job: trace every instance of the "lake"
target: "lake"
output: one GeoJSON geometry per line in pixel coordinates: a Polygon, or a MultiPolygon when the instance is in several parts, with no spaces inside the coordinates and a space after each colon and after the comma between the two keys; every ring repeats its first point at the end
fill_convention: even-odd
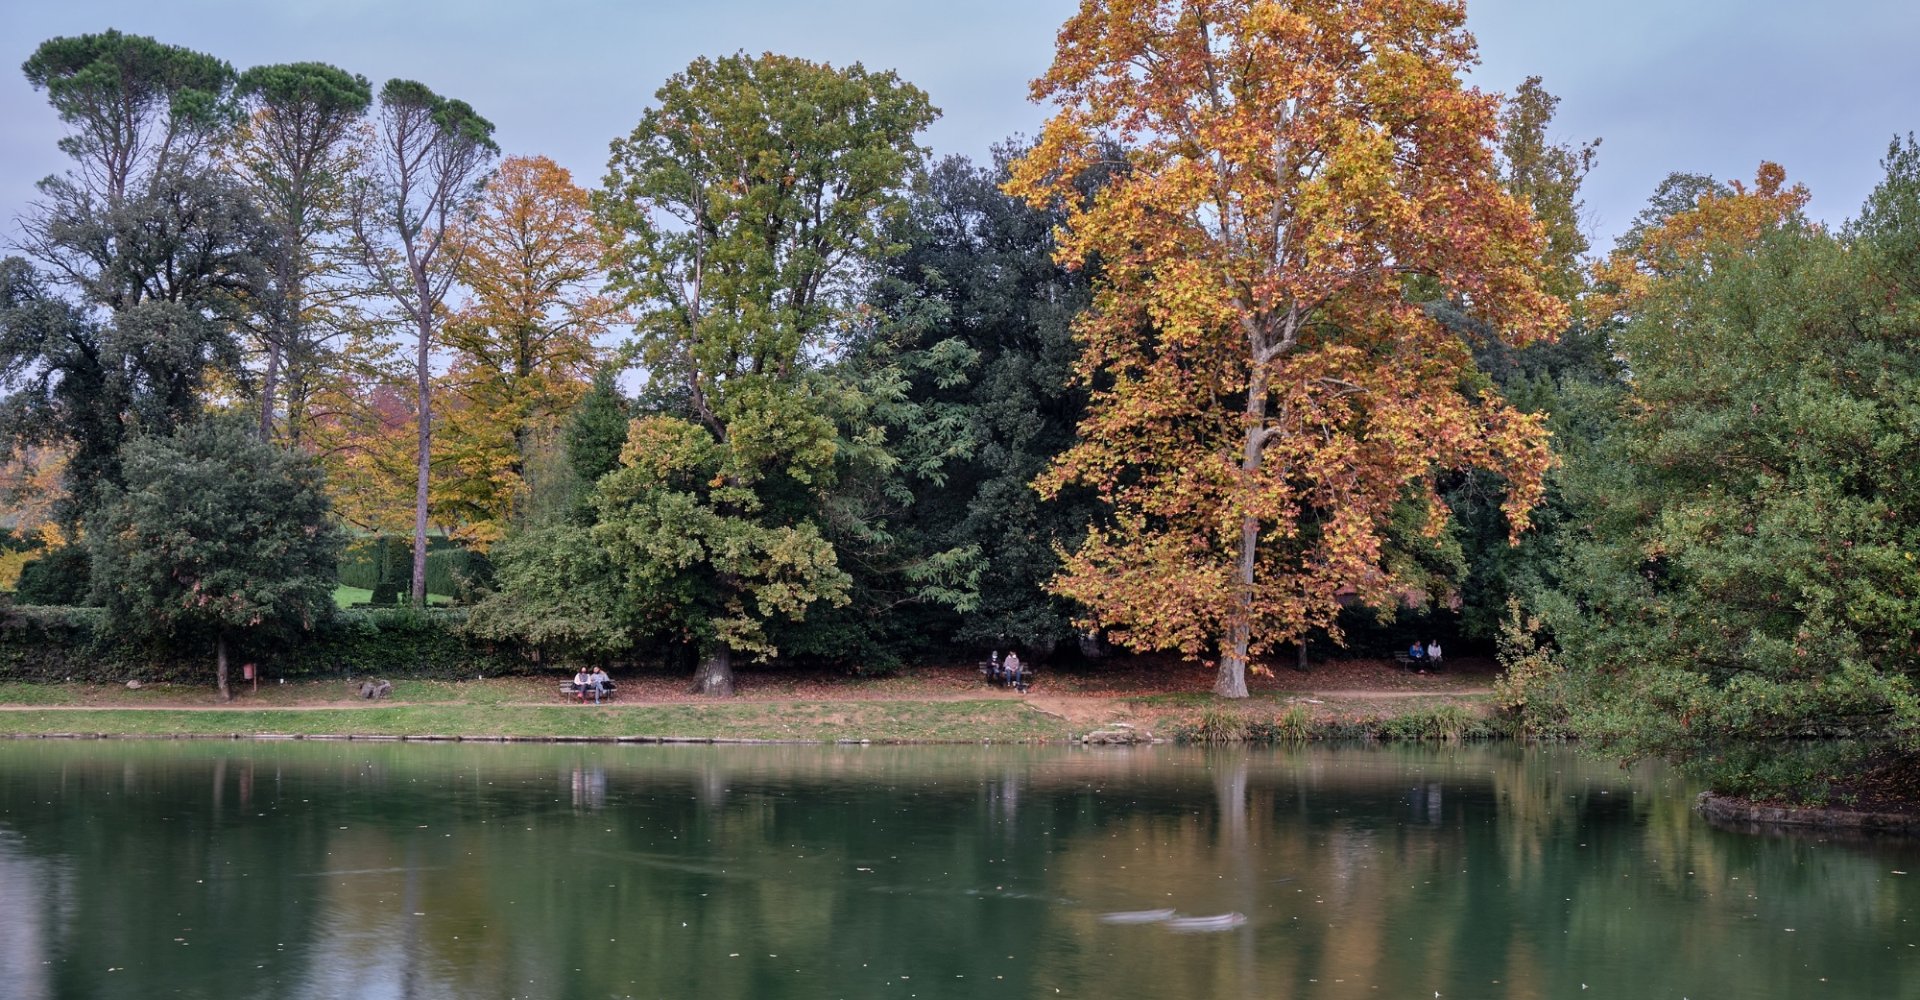
{"type": "Polygon", "coordinates": [[[757,747],[0,740],[0,997],[411,998],[525,997],[890,998],[973,997],[1920,998],[1920,843],[1724,833],[1690,810],[1693,788],[1657,767],[1627,772],[1567,750],[1500,745],[1281,748],[757,747]]]}

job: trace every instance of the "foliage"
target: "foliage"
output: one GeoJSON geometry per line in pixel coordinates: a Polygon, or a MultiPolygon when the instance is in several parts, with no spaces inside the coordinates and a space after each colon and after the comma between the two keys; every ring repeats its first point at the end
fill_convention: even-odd
{"type": "Polygon", "coordinates": [[[1560,99],[1546,91],[1539,76],[1528,77],[1507,100],[1501,112],[1500,170],[1505,186],[1514,196],[1530,206],[1543,231],[1545,243],[1542,255],[1543,283],[1549,292],[1571,304],[1585,288],[1584,258],[1589,246],[1581,221],[1580,185],[1594,163],[1601,140],[1596,139],[1576,147],[1552,142],[1546,134],[1560,99]]]}
{"type": "Polygon", "coordinates": [[[584,191],[572,183],[570,173],[545,157],[507,157],[489,179],[473,211],[450,233],[450,250],[459,261],[458,277],[471,297],[444,329],[444,341],[453,356],[445,381],[457,404],[445,410],[439,461],[460,471],[439,478],[433,504],[439,523],[459,525],[461,534],[482,547],[498,539],[528,504],[528,460],[538,441],[556,434],[562,417],[587,394],[591,376],[603,359],[594,341],[619,314],[614,301],[600,293],[599,262],[604,251],[584,191]]]}
{"type": "Polygon", "coordinates": [[[590,528],[567,523],[535,526],[511,536],[495,549],[497,588],[474,608],[466,631],[481,641],[516,644],[558,661],[598,661],[632,652],[666,623],[652,620],[654,605],[643,603],[646,594],[634,594],[645,582],[628,580],[628,567],[619,564],[590,528]]]}
{"type": "Polygon", "coordinates": [[[91,571],[88,553],[85,545],[64,545],[49,550],[22,566],[14,597],[19,604],[41,606],[83,606],[91,603],[91,571]]]}
{"type": "Polygon", "coordinates": [[[275,293],[271,307],[253,328],[266,356],[260,387],[260,434],[297,444],[308,434],[314,398],[346,362],[338,354],[359,320],[358,288],[349,275],[345,238],[349,225],[349,184],[364,155],[362,129],[373,96],[367,79],[323,63],[304,62],[254,67],[239,76],[234,92],[246,114],[224,149],[229,169],[246,185],[278,239],[269,266],[275,293]]]}
{"type": "Polygon", "coordinates": [[[232,420],[210,420],[186,426],[168,438],[137,438],[124,448],[125,487],[111,494],[87,536],[94,594],[106,606],[108,626],[121,635],[187,648],[210,641],[220,647],[220,687],[226,692],[225,656],[230,636],[247,635],[264,639],[310,632],[331,613],[342,537],[332,520],[319,471],[309,458],[261,442],[232,420]]]}
{"type": "MultiPolygon", "coordinates": [[[[1843,757],[1868,754],[1875,739],[1914,740],[1920,733],[1920,703],[1913,686],[1920,659],[1919,493],[1911,471],[1920,460],[1920,354],[1913,351],[1917,295],[1885,249],[1909,245],[1920,217],[1869,210],[1845,238],[1808,225],[1797,214],[1805,195],[1764,166],[1755,188],[1709,193],[1650,232],[1621,306],[1630,317],[1614,343],[1633,375],[1619,427],[1577,477],[1581,529],[1570,538],[1557,586],[1537,602],[1568,667],[1594,688],[1591,703],[1576,703],[1576,727],[1622,757],[1663,755],[1689,763],[1721,789],[1764,795],[1806,795],[1843,762],[1834,744],[1810,745],[1806,737],[1861,737],[1843,757]]],[[[1894,156],[1871,205],[1914,203],[1920,182],[1912,156],[1894,156]]]]}
{"type": "MultiPolygon", "coordinates": [[[[535,668],[513,649],[474,643],[465,633],[466,609],[371,608],[343,610],[318,623],[314,631],[296,641],[236,641],[234,657],[259,664],[265,676],[291,679],[366,676],[456,679],[524,673],[535,668]]],[[[131,679],[204,683],[204,654],[137,640],[108,626],[104,608],[13,607],[0,620],[0,679],[40,682],[116,682],[131,679]]]]}
{"type": "Polygon", "coordinates": [[[264,262],[274,256],[274,235],[241,189],[198,157],[213,123],[208,109],[194,110],[210,93],[197,85],[225,87],[224,64],[142,39],[110,34],[49,41],[27,65],[29,79],[44,87],[73,129],[61,145],[75,158],[71,170],[41,182],[42,200],[22,222],[19,245],[45,272],[16,257],[0,263],[0,377],[5,387],[4,430],[12,445],[63,445],[70,453],[59,520],[71,530],[118,476],[117,450],[130,432],[164,433],[197,413],[208,386],[240,371],[235,328],[270,295],[264,262]],[[53,288],[65,284],[81,301],[68,303],[53,288]]]}
{"type": "Polygon", "coordinates": [[[1088,0],[1062,30],[1054,64],[1034,90],[1058,105],[1037,146],[1015,166],[1010,190],[1038,204],[1065,204],[1060,257],[1071,264],[1101,263],[1095,303],[1075,327],[1084,349],[1079,371],[1095,391],[1080,437],[1039,482],[1050,496],[1074,482],[1093,488],[1116,512],[1071,555],[1055,586],[1128,645],[1219,657],[1218,693],[1243,698],[1249,657],[1334,623],[1343,587],[1374,607],[1399,599],[1407,581],[1381,558],[1393,516],[1405,500],[1417,505],[1428,540],[1443,537],[1449,515],[1432,482],[1439,471],[1488,466],[1506,478],[1508,520],[1522,530],[1550,460],[1540,418],[1512,411],[1489,388],[1473,385],[1468,349],[1409,295],[1414,275],[1516,344],[1558,331],[1566,309],[1539,284],[1542,233],[1495,172],[1496,102],[1459,81],[1475,54],[1460,6],[1441,2],[1268,4],[1229,0],[1117,4],[1088,0]],[[1082,205],[1072,182],[1112,141],[1127,147],[1126,170],[1082,205]]]}
{"type": "Polygon", "coordinates": [[[888,225],[904,208],[901,187],[924,153],[913,138],[935,115],[924,94],[890,73],[871,73],[856,64],[843,69],[770,54],[697,60],[667,82],[630,137],[616,141],[597,212],[616,237],[614,285],[635,309],[638,354],[659,397],[680,400],[685,408],[635,421],[618,471],[598,481],[596,536],[622,564],[632,563],[646,599],[704,652],[698,685],[709,693],[730,694],[733,653],[762,657],[775,653],[768,620],[802,618],[811,604],[845,602],[848,582],[811,512],[836,473],[837,431],[809,369],[833,352],[866,267],[889,252],[888,225]]]}
{"type": "Polygon", "coordinates": [[[1507,618],[1501,624],[1498,659],[1503,671],[1494,683],[1494,703],[1500,710],[1516,720],[1522,733],[1533,735],[1560,735],[1567,731],[1568,707],[1572,700],[1567,673],[1551,646],[1542,640],[1543,624],[1539,616],[1526,613],[1517,597],[1509,597],[1507,618]]]}
{"type": "Polygon", "coordinates": [[[568,417],[563,438],[566,466],[571,475],[574,499],[571,509],[575,520],[591,520],[590,495],[600,478],[619,467],[621,452],[625,445],[629,421],[633,415],[631,405],[619,391],[612,371],[604,368],[595,375],[593,386],[568,417]]]}
{"type": "MultiPolygon", "coordinates": [[[[1044,650],[1075,637],[1070,604],[1042,589],[1060,565],[1053,546],[1077,543],[1094,517],[1090,497],[1071,493],[1046,504],[1028,485],[1071,440],[1087,394],[1073,380],[1072,317],[1089,302],[1088,275],[1054,263],[1052,231],[1061,214],[1029,205],[1000,191],[1012,153],[1002,149],[990,168],[952,157],[934,166],[917,188],[899,240],[907,249],[886,262],[868,297],[882,321],[856,343],[851,364],[886,402],[875,409],[888,433],[886,448],[900,460],[890,480],[865,474],[841,480],[869,493],[885,487],[896,498],[890,542],[909,554],[976,551],[968,572],[978,574],[977,598],[956,616],[948,603],[916,602],[887,612],[908,638],[949,639],[973,647],[1008,646],[1044,650]]],[[[855,565],[855,588],[868,586],[868,576],[855,565]]],[[[1101,182],[1093,175],[1083,181],[1089,191],[1101,182]]]]}
{"type": "Polygon", "coordinates": [[[230,119],[227,97],[235,79],[231,66],[215,57],[111,29],[98,34],[54,38],[41,44],[21,67],[30,85],[42,91],[70,131],[59,146],[79,167],[78,174],[44,183],[43,189],[63,200],[86,192],[112,206],[134,193],[144,178],[167,176],[192,164],[230,119]]]}

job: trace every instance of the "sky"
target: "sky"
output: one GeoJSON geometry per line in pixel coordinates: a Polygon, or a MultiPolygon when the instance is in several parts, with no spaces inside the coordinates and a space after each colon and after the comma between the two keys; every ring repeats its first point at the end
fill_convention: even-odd
{"type": "MultiPolygon", "coordinates": [[[[17,67],[44,39],[116,28],[218,55],[237,67],[305,60],[326,61],[380,82],[406,76],[468,103],[495,124],[505,153],[550,155],[589,187],[603,176],[609,141],[631,130],[661,83],[697,56],[766,51],[896,72],[929,93],[944,115],[923,137],[934,153],[985,159],[997,141],[1038,131],[1046,110],[1028,101],[1029,82],[1047,68],[1059,24],[1077,7],[1077,0],[968,0],[962,3],[870,0],[705,0],[697,3],[461,0],[0,0],[0,67],[17,67]]],[[[1469,26],[1481,44],[1474,84],[1504,92],[1532,74],[1563,99],[1553,131],[1558,141],[1602,140],[1598,162],[1585,187],[1586,217],[1597,250],[1610,246],[1662,178],[1674,170],[1750,179],[1762,160],[1776,161],[1813,191],[1810,214],[1835,225],[1852,216],[1881,175],[1880,161],[1894,135],[1920,130],[1920,63],[1909,50],[1920,33],[1920,4],[1912,0],[1832,0],[1822,5],[1774,0],[1469,0],[1469,26]]],[[[40,178],[65,169],[58,119],[15,68],[0,72],[0,238],[10,242],[40,178]]]]}

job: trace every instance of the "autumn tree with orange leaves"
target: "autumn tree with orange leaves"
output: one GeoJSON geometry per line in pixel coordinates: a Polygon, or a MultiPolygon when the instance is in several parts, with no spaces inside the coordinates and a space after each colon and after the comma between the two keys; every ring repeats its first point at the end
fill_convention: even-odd
{"type": "Polygon", "coordinates": [[[1054,586],[1132,648],[1169,648],[1218,663],[1217,694],[1244,698],[1250,659],[1318,628],[1333,630],[1343,588],[1376,607],[1402,597],[1382,552],[1396,506],[1417,504],[1431,539],[1445,531],[1449,514],[1432,486],[1439,471],[1476,466],[1500,473],[1510,486],[1504,509],[1515,532],[1524,529],[1551,459],[1541,420],[1512,410],[1475,380],[1470,351],[1421,304],[1441,295],[1520,344],[1555,332],[1566,313],[1538,279],[1542,231],[1496,176],[1499,99],[1464,86],[1459,75],[1476,57],[1462,4],[1435,0],[1086,0],[1061,30],[1055,62],[1033,91],[1058,109],[1008,185],[1013,194],[1067,208],[1059,254],[1069,264],[1101,267],[1095,306],[1080,320],[1081,375],[1095,390],[1079,441],[1036,484],[1050,495],[1075,482],[1092,487],[1112,506],[1113,518],[1070,554],[1054,586]],[[1122,172],[1089,202],[1079,200],[1070,182],[1115,140],[1129,152],[1122,172]]]}
{"type": "Polygon", "coordinates": [[[546,156],[505,158],[485,186],[475,211],[450,233],[450,241],[469,300],[444,328],[444,342],[454,355],[445,380],[456,402],[447,410],[438,460],[459,468],[459,474],[437,476],[433,507],[439,521],[460,524],[476,542],[487,544],[502,536],[526,492],[530,452],[543,441],[549,444],[561,418],[587,394],[603,353],[594,342],[620,314],[616,300],[602,292],[604,250],[585,190],[573,183],[570,173],[546,156]]]}

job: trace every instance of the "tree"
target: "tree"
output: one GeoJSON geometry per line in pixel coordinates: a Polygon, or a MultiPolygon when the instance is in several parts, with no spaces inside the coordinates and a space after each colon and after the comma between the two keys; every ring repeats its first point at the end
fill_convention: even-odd
{"type": "Polygon", "coordinates": [[[567,421],[562,440],[566,469],[571,479],[573,498],[570,510],[576,520],[591,521],[590,494],[600,478],[620,467],[620,453],[625,445],[629,422],[633,415],[630,402],[621,395],[611,369],[604,368],[595,374],[592,388],[573,410],[567,421]]]}
{"type": "Polygon", "coordinates": [[[171,437],[138,437],[125,447],[125,487],[112,492],[88,537],[94,591],[116,633],[185,646],[209,642],[215,647],[218,685],[223,699],[230,699],[228,668],[231,645],[244,637],[257,642],[309,632],[332,610],[338,557],[345,538],[334,524],[318,467],[306,456],[259,441],[253,430],[238,420],[210,419],[180,428],[171,437]]]}
{"type": "Polygon", "coordinates": [[[419,82],[398,79],[387,81],[380,93],[379,137],[367,173],[355,183],[352,228],[361,264],[381,293],[394,302],[414,333],[416,457],[412,602],[424,607],[432,445],[432,354],[445,300],[458,271],[457,248],[449,246],[448,235],[458,219],[471,208],[476,183],[498,148],[491,137],[494,126],[462,101],[441,97],[419,82]]]}
{"type": "Polygon", "coordinates": [[[1437,297],[1459,302],[1515,343],[1556,332],[1566,312],[1538,280],[1541,231],[1495,173],[1498,100],[1463,86],[1458,76],[1475,58],[1460,6],[1435,0],[1397,2],[1202,0],[1118,4],[1086,0],[1062,30],[1056,59],[1033,93],[1058,105],[1035,149],[1015,166],[1009,190],[1038,204],[1063,204],[1062,260],[1102,267],[1094,307],[1079,320],[1083,376],[1095,389],[1080,439],[1039,482],[1047,494],[1084,482],[1116,510],[1072,555],[1055,585],[1129,645],[1219,656],[1216,693],[1243,698],[1249,657],[1333,623],[1343,587],[1376,607],[1401,598],[1404,580],[1380,559],[1385,535],[1403,499],[1418,505],[1429,538],[1443,533],[1448,515],[1432,484],[1436,470],[1490,466],[1512,484],[1504,510],[1520,531],[1550,459],[1539,419],[1509,410],[1491,390],[1466,391],[1470,352],[1416,300],[1437,297]],[[1125,170],[1087,204],[1072,197],[1071,182],[1114,140],[1127,150],[1125,170]]]}
{"type": "Polygon", "coordinates": [[[45,272],[16,257],[0,265],[0,378],[6,384],[5,429],[13,446],[66,445],[72,452],[65,474],[68,493],[56,514],[70,536],[105,488],[118,481],[118,453],[125,436],[140,431],[162,434],[198,413],[211,383],[239,374],[236,326],[270,294],[262,262],[273,253],[272,234],[235,184],[209,169],[205,153],[231,118],[227,98],[234,79],[230,66],[210,56],[109,30],[103,34],[50,39],[37,48],[22,69],[69,127],[59,146],[72,158],[72,169],[39,182],[43,198],[21,222],[21,247],[45,272]],[[57,282],[80,298],[70,303],[54,291],[57,282]]]}
{"type": "Polygon", "coordinates": [[[1594,276],[1603,293],[1595,297],[1599,315],[1629,316],[1663,278],[1683,275],[1717,253],[1741,253],[1771,228],[1797,218],[1811,195],[1802,184],[1786,185],[1785,171],[1777,163],[1762,162],[1751,188],[1739,181],[1723,186],[1709,177],[1681,174],[1669,175],[1612,254],[1594,267],[1594,276]]]}
{"type": "Polygon", "coordinates": [[[614,284],[636,311],[636,336],[652,382],[674,385],[686,409],[635,424],[620,471],[600,481],[599,517],[629,524],[619,555],[656,564],[661,586],[703,652],[695,687],[709,694],[731,694],[733,654],[773,655],[763,623],[773,616],[798,617],[815,601],[843,602],[848,579],[811,518],[814,498],[834,474],[836,429],[804,374],[832,352],[853,295],[871,263],[888,252],[887,223],[903,209],[901,186],[924,155],[913,138],[936,114],[923,93],[889,73],[871,73],[858,65],[842,69],[772,54],[697,60],[666,83],[631,135],[614,143],[606,186],[595,207],[618,239],[614,284]]]}
{"type": "Polygon", "coordinates": [[[1616,346],[1632,375],[1613,433],[1592,460],[1568,468],[1569,490],[1579,505],[1556,586],[1536,600],[1577,688],[1574,725],[1596,744],[1624,757],[1666,756],[1705,776],[1717,790],[1753,796],[1825,797],[1876,753],[1912,754],[1920,727],[1920,561],[1920,488],[1911,472],[1920,462],[1920,353],[1913,349],[1919,288],[1901,268],[1899,247],[1913,245],[1920,230],[1920,158],[1909,145],[1889,155],[1887,177],[1845,237],[1810,224],[1797,212],[1805,193],[1769,164],[1754,187],[1709,188],[1647,231],[1616,346]]]}
{"type": "Polygon", "coordinates": [[[1601,141],[1597,139],[1575,146],[1552,142],[1547,130],[1561,99],[1545,90],[1540,76],[1526,78],[1504,104],[1500,118],[1499,168],[1506,190],[1529,206],[1544,232],[1543,280],[1548,290],[1571,305],[1585,288],[1584,258],[1589,248],[1581,217],[1580,185],[1593,166],[1601,141]]]}
{"type": "Polygon", "coordinates": [[[475,211],[450,234],[451,250],[460,261],[459,278],[471,297],[444,329],[444,343],[455,354],[446,380],[461,403],[447,422],[449,453],[471,473],[449,481],[436,508],[458,512],[466,529],[488,542],[503,535],[526,491],[527,463],[537,441],[551,439],[562,416],[585,396],[602,356],[594,341],[618,315],[615,301],[601,293],[603,245],[592,217],[587,192],[573,184],[569,173],[545,157],[508,157],[488,181],[475,211]]]}
{"type": "Polygon", "coordinates": [[[113,206],[137,194],[147,179],[165,176],[195,165],[229,119],[228,93],[235,79],[230,65],[206,54],[111,30],[98,34],[54,38],[40,45],[22,67],[29,84],[47,93],[48,100],[71,130],[59,145],[77,164],[74,173],[43,183],[113,206]]]}
{"type": "Polygon", "coordinates": [[[373,96],[367,79],[326,64],[306,62],[255,67],[238,77],[236,92],[248,114],[229,145],[230,160],[279,238],[270,268],[277,294],[260,336],[267,350],[260,392],[260,436],[271,439],[281,392],[285,394],[285,440],[298,444],[305,429],[307,405],[328,343],[342,334],[338,313],[356,289],[343,280],[343,236],[348,226],[348,185],[360,159],[355,144],[373,96]]]}
{"type": "MultiPolygon", "coordinates": [[[[900,468],[890,477],[867,474],[841,480],[869,494],[883,486],[908,489],[911,499],[895,516],[889,541],[924,557],[971,548],[978,553],[978,601],[955,618],[948,601],[923,601],[885,611],[903,637],[938,638],[981,648],[1012,645],[1040,651],[1075,637],[1071,605],[1043,589],[1060,567],[1053,546],[1077,544],[1095,515],[1088,497],[1043,502],[1029,485],[1072,440],[1087,394],[1071,377],[1076,356],[1070,322],[1090,302],[1089,273],[1070,271],[1052,260],[1057,212],[1036,209],[999,190],[1017,150],[999,149],[990,167],[953,157],[936,164],[918,186],[899,240],[906,248],[886,262],[868,297],[878,323],[856,345],[852,364],[873,378],[888,372],[903,383],[903,398],[879,409],[900,468]]],[[[856,571],[856,587],[872,586],[856,571]]],[[[1102,181],[1086,178],[1088,192],[1102,181]]]]}

